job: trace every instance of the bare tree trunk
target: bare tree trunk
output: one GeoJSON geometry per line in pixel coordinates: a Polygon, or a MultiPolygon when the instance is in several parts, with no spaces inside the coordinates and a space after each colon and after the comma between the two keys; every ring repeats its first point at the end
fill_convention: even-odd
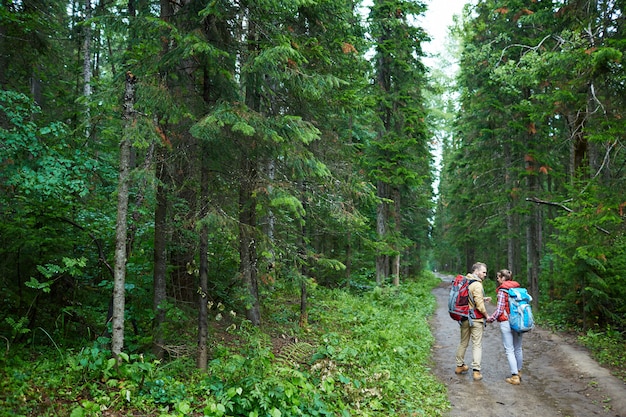
{"type": "MultiPolygon", "coordinates": [[[[241,154],[239,201],[240,264],[240,272],[244,284],[247,290],[249,298],[246,304],[246,316],[255,326],[259,326],[261,321],[257,271],[258,259],[256,248],[256,198],[254,194],[258,178],[258,156],[253,154],[249,155],[244,149],[241,154]]],[[[254,73],[248,73],[246,81],[245,102],[250,109],[261,113],[261,99],[259,91],[260,85],[259,75],[254,73]]],[[[248,18],[247,25],[247,51],[250,57],[256,56],[259,51],[257,27],[255,21],[248,18]]],[[[255,149],[254,144],[250,144],[250,149],[255,149]]]]}
{"type": "Polygon", "coordinates": [[[256,199],[253,194],[256,181],[257,172],[253,162],[248,159],[244,156],[242,160],[242,177],[240,181],[239,204],[239,224],[240,246],[240,272],[244,285],[247,290],[249,298],[246,309],[246,315],[253,325],[260,326],[260,304],[258,290],[257,263],[257,258],[255,237],[256,221],[256,199]]]}
{"type": "Polygon", "coordinates": [[[515,201],[518,197],[514,189],[512,167],[513,165],[511,153],[510,144],[506,142],[504,151],[505,157],[505,181],[506,189],[510,191],[511,195],[510,195],[506,205],[507,210],[506,215],[507,239],[507,267],[514,275],[517,273],[519,266],[519,239],[517,239],[518,225],[516,219],[516,214],[513,210],[515,206],[515,201]]]}
{"type": "MultiPolygon", "coordinates": [[[[274,247],[275,243],[274,240],[276,217],[273,210],[272,210],[271,205],[268,211],[265,232],[267,239],[269,243],[269,247],[268,251],[270,255],[269,261],[269,265],[268,270],[272,270],[275,264],[275,254],[274,247]]],[[[273,193],[273,184],[275,177],[275,165],[274,160],[270,160],[267,165],[267,171],[269,182],[267,187],[268,191],[268,195],[271,197],[273,193]]]]}
{"type": "Polygon", "coordinates": [[[126,75],[126,80],[123,106],[124,110],[123,116],[124,122],[123,138],[120,147],[120,159],[116,229],[113,303],[112,320],[112,353],[118,360],[124,344],[125,289],[127,224],[129,193],[130,161],[131,146],[129,129],[134,117],[135,85],[137,80],[129,70],[126,75]]]}
{"type": "MultiPolygon", "coordinates": [[[[389,219],[389,209],[388,204],[385,200],[389,198],[388,185],[379,179],[377,182],[377,195],[381,200],[377,208],[377,234],[380,246],[385,246],[388,231],[389,219]]],[[[388,53],[380,53],[376,63],[377,67],[377,82],[384,94],[390,93],[392,86],[392,56],[388,53]]],[[[382,285],[389,276],[389,255],[381,253],[380,247],[376,257],[376,281],[377,285],[382,285]]],[[[378,110],[379,116],[382,122],[382,127],[378,134],[378,140],[382,141],[384,136],[392,127],[391,123],[392,117],[392,110],[387,104],[381,104],[378,110]]],[[[391,38],[390,31],[387,27],[379,37],[378,41],[378,45],[383,45],[391,38]]]]}
{"type": "MultiPolygon", "coordinates": [[[[199,300],[198,339],[198,346],[197,367],[203,371],[207,371],[208,355],[208,310],[207,306],[208,298],[208,244],[209,228],[205,220],[208,213],[209,189],[209,174],[207,166],[203,158],[201,165],[200,200],[200,215],[202,223],[199,237],[200,239],[199,245],[200,255],[199,288],[200,295],[199,300]]],[[[202,153],[203,157],[207,154],[203,149],[202,153]]]]}
{"type": "Polygon", "coordinates": [[[6,76],[8,67],[8,63],[9,59],[6,55],[5,50],[7,47],[8,43],[6,40],[6,29],[5,25],[0,25],[0,89],[5,89],[7,81],[7,77],[6,76]]]}
{"type": "MultiPolygon", "coordinates": [[[[307,285],[308,273],[306,265],[302,265],[301,268],[300,296],[300,306],[299,327],[302,328],[306,327],[308,324],[308,298],[307,285]]],[[[304,253],[303,256],[307,256],[304,253]]]]}
{"type": "MultiPolygon", "coordinates": [[[[541,210],[536,206],[531,206],[527,224],[526,244],[527,250],[527,278],[529,291],[533,299],[533,305],[537,308],[539,293],[539,286],[538,288],[540,258],[542,243],[542,221],[541,210]]],[[[532,195],[538,193],[540,188],[538,177],[538,171],[535,162],[532,158],[526,158],[526,170],[530,175],[527,176],[527,184],[528,192],[532,195]]]]}
{"type": "MultiPolygon", "coordinates": [[[[377,210],[377,235],[379,240],[379,244],[383,245],[387,234],[388,214],[388,204],[383,200],[387,198],[387,185],[379,180],[377,184],[377,195],[381,200],[378,205],[377,210]]],[[[379,247],[376,259],[376,284],[380,286],[384,283],[388,275],[388,255],[381,252],[379,247]]]]}
{"type": "MultiPolygon", "coordinates": [[[[306,245],[307,239],[306,240],[307,232],[307,219],[305,218],[301,223],[299,240],[298,244],[299,248],[301,281],[300,286],[300,310],[299,325],[301,328],[307,326],[308,322],[307,297],[307,281],[309,272],[307,267],[308,261],[307,259],[308,253],[306,245]]],[[[307,195],[307,188],[306,183],[303,179],[300,183],[300,187],[301,201],[305,215],[308,213],[308,207],[305,196],[307,195]]]]}
{"type": "Polygon", "coordinates": [[[351,236],[352,236],[351,232],[348,227],[348,231],[346,233],[346,249],[345,262],[346,268],[345,272],[346,282],[346,286],[350,286],[350,281],[352,266],[352,241],[351,236]]]}
{"type": "MultiPolygon", "coordinates": [[[[166,158],[168,151],[164,143],[157,147],[155,173],[157,181],[156,196],[154,236],[153,308],[155,316],[153,327],[153,352],[157,358],[162,358],[164,353],[164,343],[163,326],[165,322],[166,312],[164,304],[167,296],[167,207],[168,201],[166,184],[169,180],[166,158]]],[[[172,12],[169,2],[165,0],[160,1],[160,18],[166,22],[170,19],[172,12]]],[[[161,54],[165,54],[168,49],[168,41],[163,38],[161,54]]]]}
{"type": "Polygon", "coordinates": [[[539,293],[538,283],[541,245],[541,229],[541,211],[537,206],[532,206],[530,210],[529,221],[527,228],[527,276],[529,291],[533,299],[533,305],[537,308],[539,293]]]}
{"type": "Polygon", "coordinates": [[[167,180],[166,165],[165,160],[167,149],[161,145],[157,150],[156,167],[156,177],[157,181],[156,198],[154,234],[154,245],[153,308],[155,313],[153,339],[153,352],[157,358],[162,358],[164,353],[163,348],[164,343],[163,324],[165,321],[166,312],[163,304],[166,299],[166,288],[167,257],[166,250],[167,234],[166,230],[167,224],[167,190],[165,184],[167,180]]]}
{"type": "Polygon", "coordinates": [[[394,226],[397,238],[394,241],[394,249],[398,252],[394,257],[391,267],[392,281],[394,286],[400,286],[400,250],[398,241],[401,231],[401,222],[400,205],[401,207],[400,198],[400,193],[398,189],[394,187],[393,192],[393,198],[394,204],[393,208],[394,226]]]}
{"type": "MultiPolygon", "coordinates": [[[[83,92],[85,100],[85,137],[89,139],[91,130],[90,123],[90,99],[92,94],[91,83],[92,74],[91,51],[91,40],[92,36],[91,23],[87,23],[83,26],[84,30],[83,51],[83,92]]],[[[91,0],[85,0],[85,21],[88,21],[92,16],[91,0]]]]}

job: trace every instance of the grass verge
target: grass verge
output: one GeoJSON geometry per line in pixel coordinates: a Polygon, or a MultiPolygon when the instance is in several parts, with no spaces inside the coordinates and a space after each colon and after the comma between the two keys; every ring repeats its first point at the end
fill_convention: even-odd
{"type": "MultiPolygon", "coordinates": [[[[123,363],[117,367],[108,350],[106,340],[99,340],[77,352],[60,350],[14,349],[0,360],[0,409],[13,416],[159,416],[163,417],[212,416],[278,417],[291,416],[441,416],[448,407],[445,387],[432,375],[428,366],[433,339],[427,321],[435,307],[435,300],[430,291],[437,282],[430,273],[398,287],[376,288],[356,294],[343,290],[314,289],[309,296],[309,325],[303,329],[292,329],[289,337],[277,347],[275,341],[284,330],[275,323],[266,323],[261,330],[242,322],[213,333],[209,370],[203,373],[196,369],[193,355],[161,362],[139,353],[125,354],[123,363]]],[[[271,304],[274,311],[290,308],[288,304],[279,302],[281,291],[277,291],[271,304]]],[[[274,316],[288,317],[286,313],[274,316]]]]}

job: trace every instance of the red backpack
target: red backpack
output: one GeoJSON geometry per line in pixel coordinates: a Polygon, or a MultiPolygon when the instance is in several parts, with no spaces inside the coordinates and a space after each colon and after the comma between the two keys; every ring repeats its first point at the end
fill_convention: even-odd
{"type": "Polygon", "coordinates": [[[460,322],[474,317],[473,309],[470,308],[469,301],[472,296],[468,288],[471,283],[476,280],[471,280],[462,275],[457,275],[451,286],[448,303],[448,308],[450,316],[452,319],[460,322]]]}

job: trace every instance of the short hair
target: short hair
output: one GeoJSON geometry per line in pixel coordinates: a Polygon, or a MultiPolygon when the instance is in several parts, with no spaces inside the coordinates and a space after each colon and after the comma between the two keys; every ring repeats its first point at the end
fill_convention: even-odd
{"type": "Polygon", "coordinates": [[[477,262],[473,264],[471,272],[473,273],[482,267],[483,267],[486,269],[487,269],[487,265],[485,263],[479,262],[477,262]]]}
{"type": "Polygon", "coordinates": [[[512,279],[512,273],[510,270],[506,269],[502,269],[497,272],[497,276],[499,277],[503,277],[505,281],[508,281],[512,279]]]}

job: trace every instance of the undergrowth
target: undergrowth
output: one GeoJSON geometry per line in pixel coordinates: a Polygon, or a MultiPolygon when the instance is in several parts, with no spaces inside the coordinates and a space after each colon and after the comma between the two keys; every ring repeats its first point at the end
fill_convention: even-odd
{"type": "Polygon", "coordinates": [[[626,345],[626,340],[623,333],[609,327],[604,330],[589,330],[585,333],[580,335],[578,339],[591,353],[592,357],[600,364],[610,369],[613,375],[626,382],[626,369],[624,365],[626,362],[626,352],[624,348],[626,345]]]}
{"type": "Polygon", "coordinates": [[[276,302],[286,295],[277,290],[270,304],[281,322],[265,323],[261,330],[244,321],[212,333],[211,358],[207,372],[197,371],[193,355],[161,361],[139,353],[124,354],[118,366],[108,350],[108,340],[101,338],[78,350],[32,346],[14,347],[0,358],[0,409],[5,416],[159,416],[164,417],[203,416],[271,416],[442,416],[448,406],[445,388],[431,373],[428,364],[433,339],[426,320],[435,308],[435,300],[430,291],[437,282],[430,273],[414,282],[406,282],[400,288],[384,287],[354,295],[344,290],[312,289],[309,300],[309,325],[303,329],[281,327],[293,313],[293,304],[276,302]],[[291,332],[290,339],[278,348],[272,343],[277,331],[291,332]],[[285,312],[278,315],[281,304],[285,312]]]}
{"type": "Polygon", "coordinates": [[[626,350],[626,338],[623,330],[618,329],[608,326],[603,328],[597,325],[593,328],[585,330],[580,326],[580,322],[572,320],[569,315],[572,310],[567,302],[560,300],[548,303],[544,303],[542,306],[539,324],[556,332],[567,334],[574,335],[578,343],[587,349],[591,357],[601,365],[609,369],[611,373],[622,381],[626,382],[626,350]]]}

